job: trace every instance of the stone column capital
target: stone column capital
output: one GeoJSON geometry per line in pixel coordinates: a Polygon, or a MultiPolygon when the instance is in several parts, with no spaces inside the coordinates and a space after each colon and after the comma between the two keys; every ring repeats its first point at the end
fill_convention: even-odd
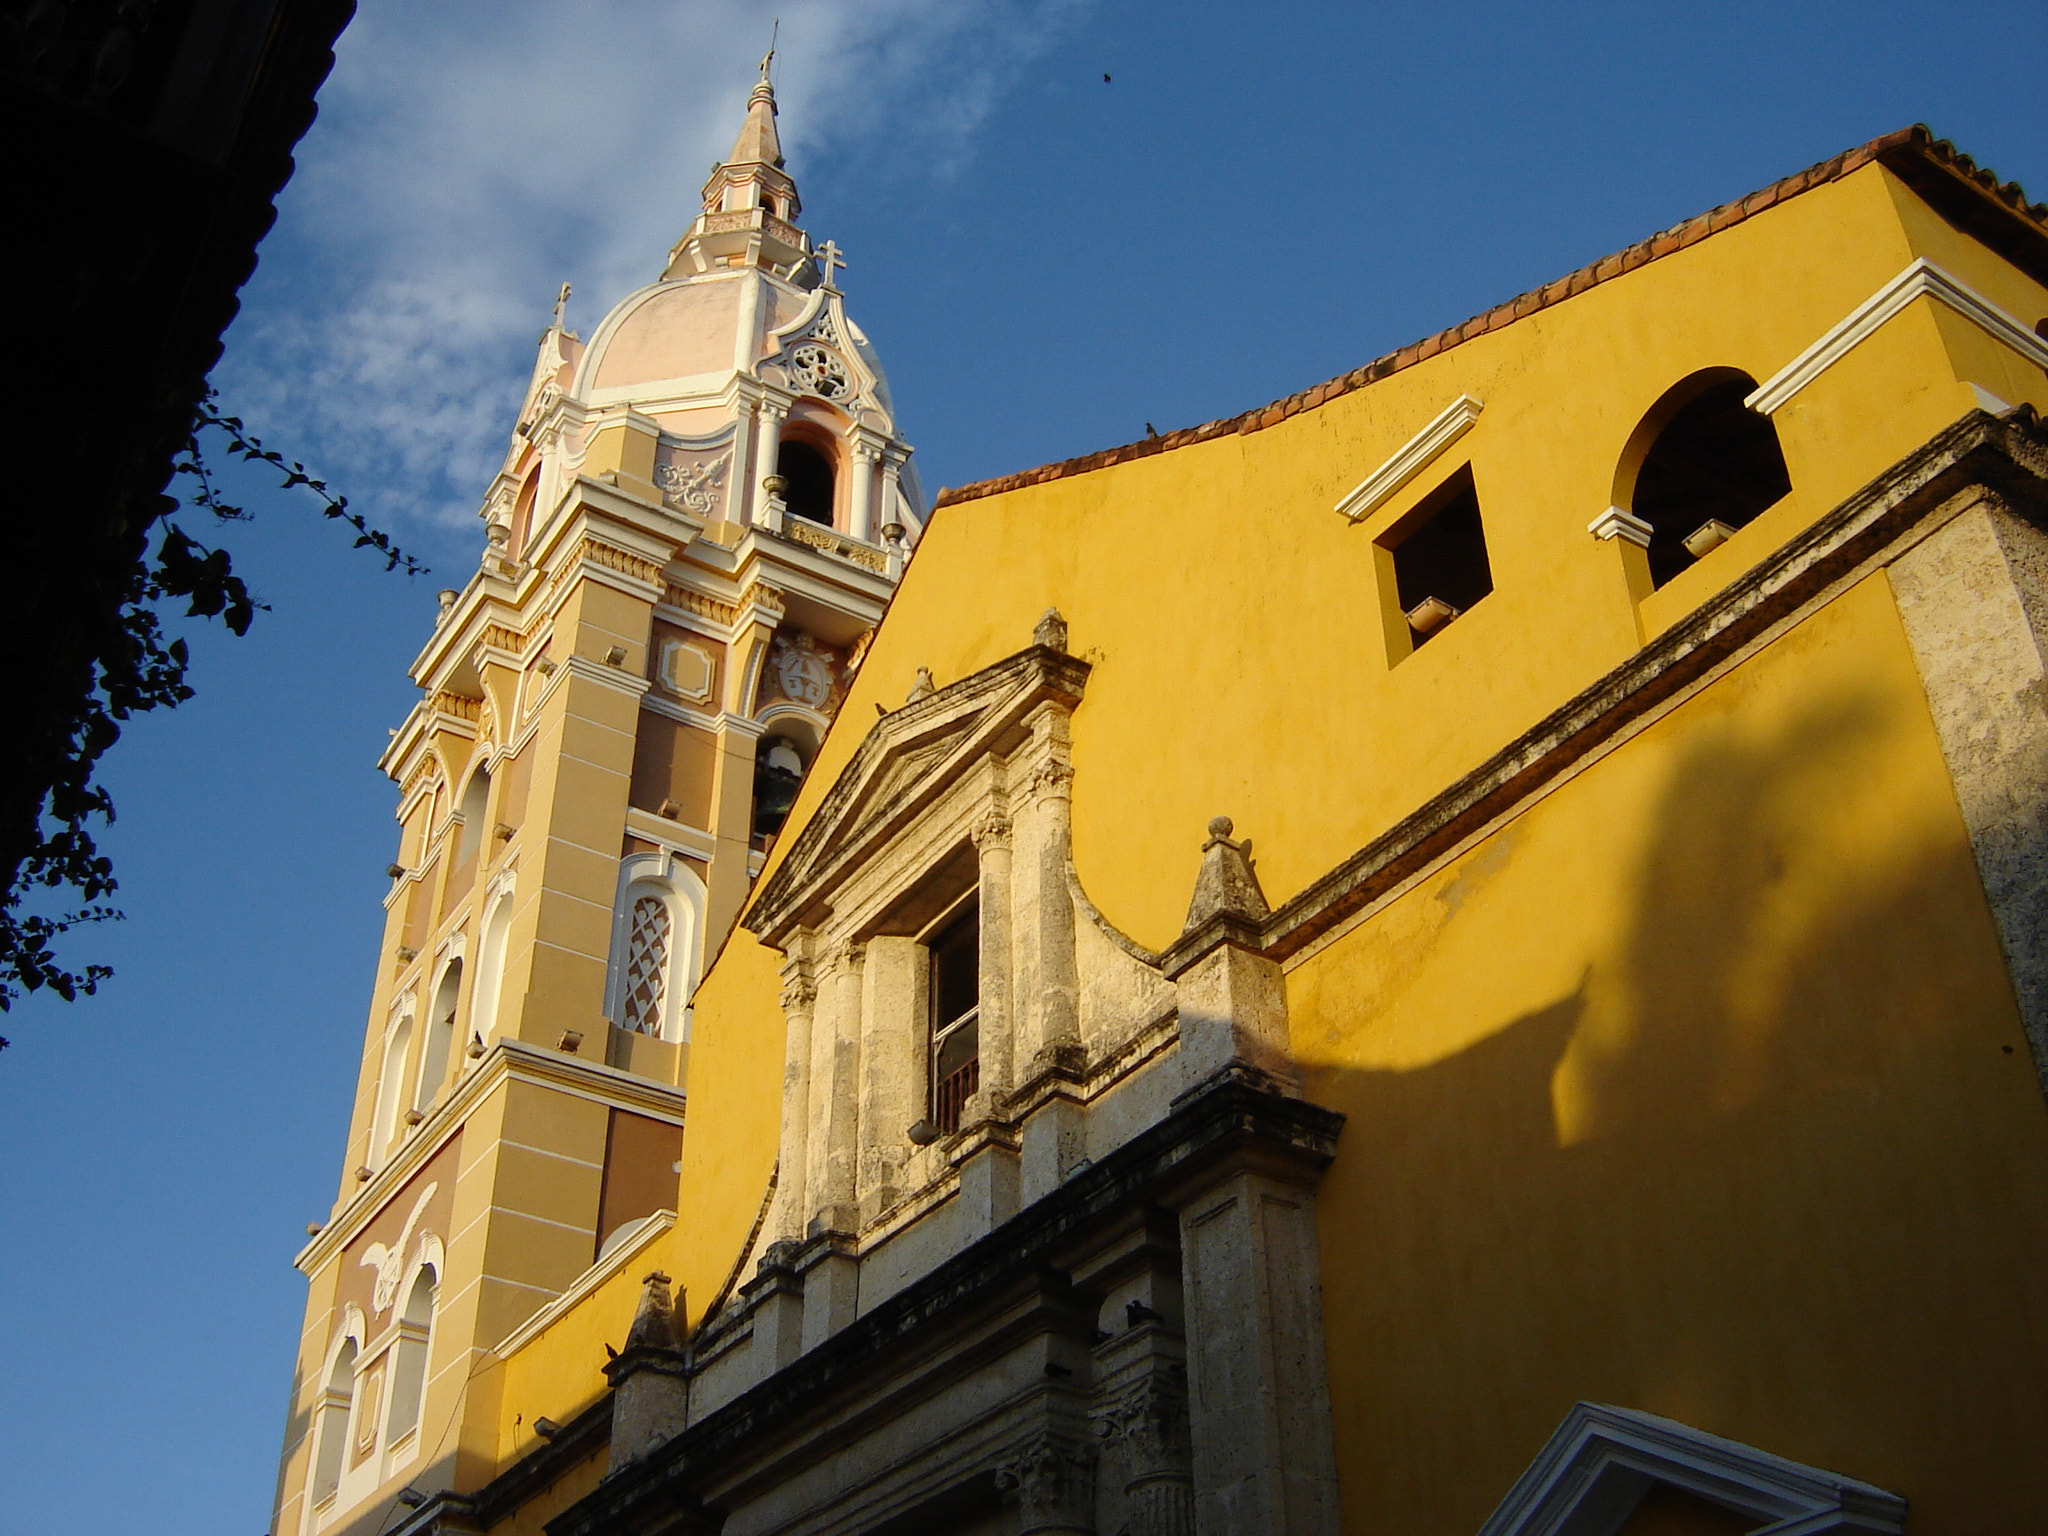
{"type": "Polygon", "coordinates": [[[1017,1449],[995,1469],[997,1489],[1013,1498],[1019,1507],[1019,1536],[1093,1536],[1094,1453],[1091,1447],[1057,1433],[1040,1433],[1017,1449]]]}

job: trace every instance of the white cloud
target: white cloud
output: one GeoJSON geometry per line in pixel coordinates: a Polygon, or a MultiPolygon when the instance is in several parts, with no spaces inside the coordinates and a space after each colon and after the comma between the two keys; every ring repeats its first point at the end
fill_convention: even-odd
{"type": "Polygon", "coordinates": [[[872,152],[944,177],[970,157],[975,133],[1002,94],[1087,0],[589,0],[575,5],[536,0],[366,0],[340,45],[321,108],[218,377],[232,407],[353,493],[375,517],[448,555],[472,544],[474,506],[497,463],[554,289],[566,277],[577,284],[573,314],[586,334],[610,303],[655,275],[663,255],[694,215],[700,182],[736,132],[773,15],[782,18],[776,77],[785,149],[799,173],[805,149],[872,152]]]}

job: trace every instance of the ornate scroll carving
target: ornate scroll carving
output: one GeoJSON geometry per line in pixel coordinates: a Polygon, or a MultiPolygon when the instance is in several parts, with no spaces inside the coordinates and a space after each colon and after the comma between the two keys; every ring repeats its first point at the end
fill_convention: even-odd
{"type": "Polygon", "coordinates": [[[713,457],[692,461],[671,458],[657,464],[654,479],[667,504],[700,517],[709,517],[723,500],[725,478],[730,466],[730,453],[722,452],[713,457]]]}

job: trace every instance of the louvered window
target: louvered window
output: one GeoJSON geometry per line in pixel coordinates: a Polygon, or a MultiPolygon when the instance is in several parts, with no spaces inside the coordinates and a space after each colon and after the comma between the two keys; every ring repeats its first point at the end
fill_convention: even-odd
{"type": "Polygon", "coordinates": [[[625,984],[624,1027],[642,1033],[659,1034],[662,1027],[673,923],[668,904],[654,895],[639,896],[632,909],[625,984]]]}

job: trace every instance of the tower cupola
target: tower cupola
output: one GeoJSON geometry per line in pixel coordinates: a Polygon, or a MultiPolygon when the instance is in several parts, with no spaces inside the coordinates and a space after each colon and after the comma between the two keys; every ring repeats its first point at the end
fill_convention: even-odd
{"type": "Polygon", "coordinates": [[[769,71],[773,50],[762,60],[761,75],[749,95],[745,119],[729,156],[713,169],[702,190],[702,213],[671,253],[664,277],[671,278],[722,267],[762,267],[793,277],[810,256],[807,239],[795,222],[802,208],[793,179],[785,172],[777,128],[777,105],[769,71]]]}

